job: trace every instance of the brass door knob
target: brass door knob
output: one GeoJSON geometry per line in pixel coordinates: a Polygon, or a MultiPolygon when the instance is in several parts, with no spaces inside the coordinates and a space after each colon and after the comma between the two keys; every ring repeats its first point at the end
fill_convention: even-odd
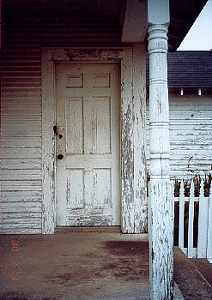
{"type": "Polygon", "coordinates": [[[64,154],[58,154],[57,158],[60,160],[62,160],[64,156],[62,155],[64,154]]]}

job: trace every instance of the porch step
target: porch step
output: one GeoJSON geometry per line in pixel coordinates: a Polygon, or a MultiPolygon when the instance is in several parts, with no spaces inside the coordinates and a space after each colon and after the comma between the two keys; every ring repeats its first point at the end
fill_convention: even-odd
{"type": "Polygon", "coordinates": [[[55,231],[58,233],[65,232],[98,232],[115,233],[121,233],[121,227],[119,226],[110,226],[92,227],[80,227],[58,226],[55,231]]]}
{"type": "MultiPolygon", "coordinates": [[[[175,250],[175,256],[174,277],[175,281],[178,285],[185,299],[199,300],[202,299],[207,300],[212,300],[212,287],[210,283],[208,278],[206,279],[204,274],[200,268],[199,269],[196,263],[196,260],[187,258],[180,249],[176,247],[175,250]]],[[[210,270],[210,276],[212,276],[212,270],[210,270]]]]}

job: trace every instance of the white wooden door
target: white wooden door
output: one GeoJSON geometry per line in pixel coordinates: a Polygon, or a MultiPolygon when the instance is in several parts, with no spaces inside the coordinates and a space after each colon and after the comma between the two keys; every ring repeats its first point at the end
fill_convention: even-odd
{"type": "Polygon", "coordinates": [[[120,224],[120,202],[119,183],[120,179],[119,168],[119,112],[120,92],[119,69],[116,64],[95,64],[91,63],[73,64],[69,64],[61,63],[56,66],[56,85],[57,107],[57,185],[57,225],[62,226],[107,226],[120,224]]]}

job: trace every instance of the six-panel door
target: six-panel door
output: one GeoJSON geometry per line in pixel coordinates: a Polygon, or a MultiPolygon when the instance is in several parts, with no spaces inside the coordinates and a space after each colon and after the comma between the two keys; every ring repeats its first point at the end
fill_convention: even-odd
{"type": "Polygon", "coordinates": [[[120,197],[119,184],[120,177],[119,170],[119,121],[120,85],[118,64],[95,64],[91,63],[83,64],[56,64],[57,127],[57,188],[56,192],[57,204],[57,225],[64,226],[107,226],[120,224],[120,197]]]}

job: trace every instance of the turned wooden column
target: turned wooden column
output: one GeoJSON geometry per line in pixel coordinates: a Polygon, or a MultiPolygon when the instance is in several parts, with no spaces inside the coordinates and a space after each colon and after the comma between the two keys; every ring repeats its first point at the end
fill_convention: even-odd
{"type": "MultiPolygon", "coordinates": [[[[149,228],[150,268],[150,298],[156,300],[173,299],[173,205],[172,207],[173,200],[171,196],[169,170],[169,156],[170,152],[169,131],[169,109],[168,96],[167,73],[167,54],[168,44],[167,40],[168,22],[160,24],[160,13],[162,22],[164,19],[164,15],[167,11],[168,1],[159,0],[155,6],[159,5],[159,10],[155,7],[151,10],[152,6],[149,5],[148,49],[149,55],[149,97],[150,131],[150,171],[149,194],[149,228]],[[155,19],[153,12],[158,15],[155,19]]],[[[153,5],[155,1],[148,1],[153,5]]]]}

